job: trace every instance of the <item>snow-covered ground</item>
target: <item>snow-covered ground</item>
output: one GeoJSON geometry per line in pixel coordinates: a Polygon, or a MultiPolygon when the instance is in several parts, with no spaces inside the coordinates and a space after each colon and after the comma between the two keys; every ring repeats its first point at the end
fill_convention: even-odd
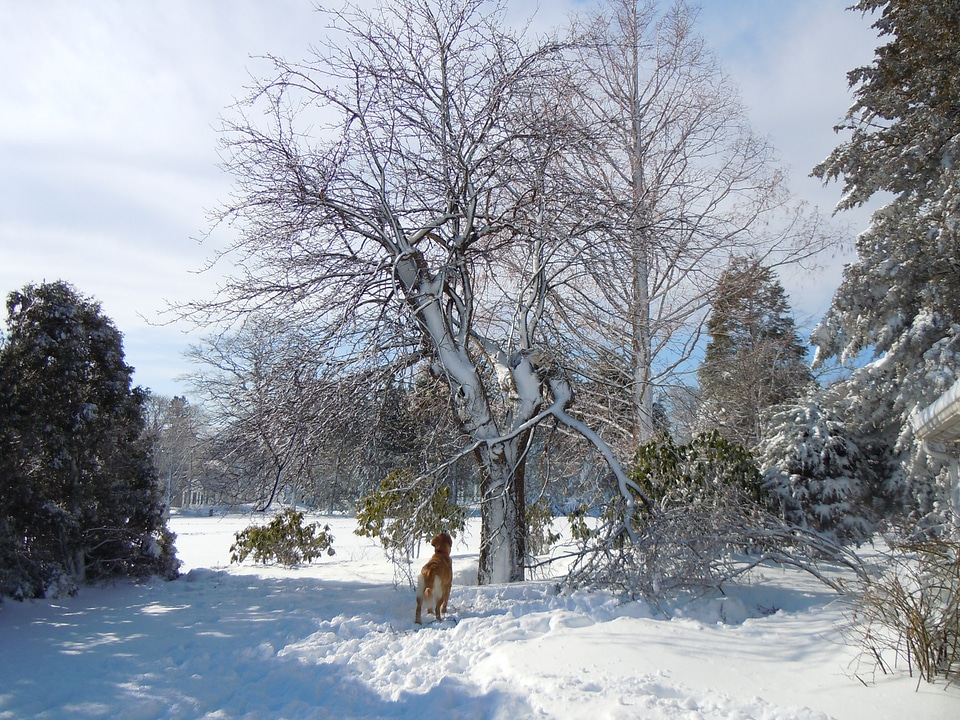
{"type": "Polygon", "coordinates": [[[300,569],[229,565],[228,547],[250,518],[237,516],[197,518],[180,516],[171,520],[185,574],[178,580],[83,588],[78,597],[0,605],[0,718],[429,718],[433,720],[491,718],[796,719],[943,720],[960,718],[960,688],[920,684],[905,675],[872,677],[852,664],[855,653],[841,642],[842,605],[825,588],[804,576],[772,568],[752,585],[732,588],[724,599],[673,609],[668,618],[642,602],[620,605],[604,593],[557,594],[554,584],[544,580],[506,586],[476,587],[476,531],[454,547],[455,583],[451,603],[454,619],[418,628],[413,624],[414,592],[394,586],[392,568],[372,541],[354,536],[352,518],[321,518],[332,526],[337,554],[300,569]]]}

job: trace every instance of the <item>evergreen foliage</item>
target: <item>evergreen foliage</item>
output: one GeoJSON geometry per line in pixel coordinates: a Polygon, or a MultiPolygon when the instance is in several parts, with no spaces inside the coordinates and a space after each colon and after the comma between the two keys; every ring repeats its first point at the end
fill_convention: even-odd
{"type": "Polygon", "coordinates": [[[927,405],[955,381],[960,337],[960,182],[956,160],[960,157],[960,2],[935,0],[860,0],[853,9],[881,13],[874,26],[890,41],[877,49],[873,63],[848,73],[856,99],[840,129],[851,133],[813,173],[825,180],[842,178],[845,189],[839,209],[861,205],[879,193],[891,193],[891,201],[873,214],[871,226],[857,238],[857,261],[848,266],[830,309],[813,334],[818,363],[834,357],[846,362],[870,351],[877,360],[845,380],[845,391],[833,393],[840,406],[829,411],[844,417],[853,444],[874,446],[889,457],[893,482],[900,485],[916,519],[935,524],[945,520],[945,505],[931,480],[937,475],[942,483],[947,475],[939,463],[922,456],[911,438],[908,417],[918,406],[927,405]]]}
{"type": "Polygon", "coordinates": [[[762,441],[761,447],[764,487],[779,515],[790,524],[824,534],[841,541],[862,541],[873,531],[876,515],[870,511],[866,478],[875,480],[866,455],[850,437],[855,434],[840,420],[832,416],[812,398],[803,402],[780,407],[770,420],[770,426],[779,430],[762,441]]]}
{"type": "Polygon", "coordinates": [[[410,469],[394,470],[384,478],[377,490],[361,498],[357,513],[358,535],[377,538],[387,551],[406,551],[412,556],[415,546],[441,532],[447,532],[454,537],[465,529],[466,510],[452,501],[449,487],[442,485],[435,487],[429,478],[418,480],[410,469]]]}
{"type": "Polygon", "coordinates": [[[252,525],[235,534],[235,543],[230,547],[231,563],[241,563],[252,554],[254,562],[265,564],[276,562],[286,566],[294,566],[303,563],[309,563],[323,554],[334,555],[333,543],[334,538],[330,533],[329,524],[320,529],[318,522],[303,526],[304,513],[292,508],[288,508],[275,516],[267,526],[252,525]]]}
{"type": "Polygon", "coordinates": [[[837,566],[821,567],[822,562],[843,564],[862,578],[865,572],[855,555],[823,535],[789,523],[767,510],[771,503],[761,483],[759,472],[750,452],[713,431],[699,436],[686,445],[677,445],[667,436],[638,448],[630,477],[652,501],[652,511],[642,514],[637,537],[627,542],[622,529],[623,503],[613,504],[590,528],[585,521],[585,507],[569,515],[572,536],[583,545],[568,574],[567,582],[574,587],[609,588],[632,598],[641,597],[655,601],[686,595],[701,595],[721,592],[724,584],[749,573],[758,566],[770,561],[799,567],[840,593],[845,589],[831,576],[837,566]]]}
{"type": "Polygon", "coordinates": [[[654,502],[654,512],[643,513],[636,538],[627,543],[619,516],[626,509],[619,503],[600,516],[592,528],[587,526],[582,509],[570,515],[571,532],[583,546],[566,579],[573,587],[609,588],[632,598],[642,597],[655,602],[687,595],[699,596],[722,592],[724,584],[747,574],[760,565],[769,561],[799,567],[840,593],[845,590],[832,575],[838,562],[863,577],[863,569],[855,556],[830,538],[784,521],[766,509],[769,502],[761,485],[759,472],[749,452],[714,432],[700,436],[687,445],[674,445],[669,438],[640,447],[630,476],[654,502]],[[831,563],[829,571],[820,565],[824,562],[831,563]]]}
{"type": "Polygon", "coordinates": [[[146,391],[131,387],[132,368],[124,363],[121,334],[95,301],[81,297],[69,284],[58,282],[28,287],[7,296],[8,332],[0,351],[0,594],[34,598],[50,592],[75,591],[77,582],[118,575],[177,574],[173,537],[164,525],[162,498],[143,431],[146,391]]]}
{"type": "Polygon", "coordinates": [[[750,448],[755,447],[760,437],[763,412],[768,408],[799,396],[813,380],[805,359],[806,349],[798,337],[784,289],[772,270],[756,258],[732,258],[718,283],[717,295],[707,327],[711,339],[706,348],[704,360],[698,371],[699,384],[702,391],[702,411],[710,425],[717,426],[721,435],[750,448]]]}
{"type": "Polygon", "coordinates": [[[696,436],[690,443],[679,445],[668,435],[640,446],[635,454],[630,476],[660,509],[681,506],[726,505],[745,501],[759,503],[763,496],[758,468],[750,453],[741,445],[728,440],[716,430],[696,436]]]}

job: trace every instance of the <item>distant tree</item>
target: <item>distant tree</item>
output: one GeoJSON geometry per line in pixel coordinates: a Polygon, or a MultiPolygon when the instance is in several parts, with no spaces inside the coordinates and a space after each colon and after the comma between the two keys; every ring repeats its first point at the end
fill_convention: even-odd
{"type": "MultiPolygon", "coordinates": [[[[436,398],[437,380],[422,372],[408,385],[395,382],[393,377],[373,378],[341,373],[339,366],[313,354],[311,327],[280,323],[259,315],[250,317],[233,332],[211,336],[188,352],[197,367],[190,380],[210,416],[215,474],[226,499],[235,503],[252,503],[265,510],[278,500],[299,501],[318,507],[347,507],[378,486],[385,476],[398,467],[410,467],[421,473],[445,458],[448,443],[461,439],[458,434],[443,431],[451,426],[445,415],[447,407],[436,398]]],[[[441,481],[450,480],[448,473],[438,472],[441,481]]]]}
{"type": "Polygon", "coordinates": [[[844,185],[839,210],[861,205],[882,192],[893,198],[872,215],[871,225],[857,239],[857,260],[848,266],[828,312],[812,334],[819,364],[833,357],[848,362],[870,352],[877,360],[851,374],[841,395],[845,423],[854,436],[849,439],[862,447],[865,437],[886,455],[888,486],[884,490],[888,498],[912,502],[913,511],[937,523],[947,511],[941,492],[947,474],[939,462],[926,457],[911,440],[909,417],[916,407],[928,404],[956,380],[960,348],[960,96],[960,4],[954,0],[860,0],[852,8],[863,13],[879,12],[874,27],[890,41],[876,50],[873,63],[847,73],[856,100],[838,129],[850,134],[813,173],[825,181],[842,178],[844,185]],[[931,493],[937,474],[942,483],[931,493]]]}
{"type": "Polygon", "coordinates": [[[82,297],[65,282],[28,286],[7,296],[8,332],[0,352],[0,524],[0,577],[2,593],[22,597],[43,595],[48,591],[74,590],[76,583],[108,576],[159,573],[169,577],[177,573],[172,536],[164,525],[162,497],[143,432],[145,391],[131,387],[132,368],[124,363],[121,334],[93,300],[82,297]]]}
{"type": "Polygon", "coordinates": [[[191,380],[211,419],[215,462],[226,497],[233,502],[253,502],[260,511],[268,510],[282,493],[297,497],[313,492],[313,462],[324,439],[324,433],[334,429],[332,413],[319,411],[324,382],[322,370],[310,355],[308,336],[298,327],[284,325],[264,316],[250,316],[236,331],[213,336],[188,352],[191,358],[203,364],[191,380]]]}
{"type": "Polygon", "coordinates": [[[756,258],[733,258],[720,278],[707,328],[710,339],[697,374],[701,390],[701,409],[707,425],[716,428],[725,438],[753,449],[760,438],[763,413],[767,408],[798,397],[810,386],[812,376],[805,358],[806,351],[797,334],[784,289],[772,270],[756,258]]]}
{"type": "Polygon", "coordinates": [[[698,386],[693,386],[682,383],[674,383],[662,389],[659,402],[664,409],[666,416],[667,428],[673,437],[679,442],[688,442],[698,433],[708,431],[702,426],[700,412],[700,401],[701,391],[698,386]]]}
{"type": "Polygon", "coordinates": [[[190,487],[190,483],[203,476],[205,438],[208,428],[199,406],[193,405],[183,396],[167,397],[150,393],[146,403],[146,432],[152,447],[152,454],[159,481],[164,490],[164,502],[166,506],[179,505],[181,493],[190,487]]]}
{"type": "Polygon", "coordinates": [[[423,480],[432,477],[432,482],[449,487],[455,499],[469,493],[466,481],[476,477],[475,469],[468,460],[447,462],[463,444],[465,438],[449,420],[445,385],[426,371],[418,373],[409,383],[389,382],[375,394],[364,432],[357,435],[356,441],[362,442],[364,479],[358,488],[358,494],[367,495],[377,488],[383,479],[398,468],[409,468],[423,480]]]}

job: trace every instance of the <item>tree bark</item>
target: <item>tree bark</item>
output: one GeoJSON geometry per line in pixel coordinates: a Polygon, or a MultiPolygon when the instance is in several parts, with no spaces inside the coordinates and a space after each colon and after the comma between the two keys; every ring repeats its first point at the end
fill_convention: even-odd
{"type": "Polygon", "coordinates": [[[480,466],[481,484],[481,540],[478,577],[478,583],[482,585],[522,581],[525,576],[526,525],[524,487],[525,465],[524,457],[516,458],[520,439],[516,438],[509,442],[496,444],[488,448],[479,448],[476,454],[480,466]]]}

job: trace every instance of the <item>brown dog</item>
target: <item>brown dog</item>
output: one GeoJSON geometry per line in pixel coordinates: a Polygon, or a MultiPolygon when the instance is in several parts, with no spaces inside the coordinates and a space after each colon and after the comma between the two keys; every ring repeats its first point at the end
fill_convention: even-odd
{"type": "Polygon", "coordinates": [[[417,601],[415,619],[415,623],[421,624],[421,608],[425,600],[428,602],[427,612],[435,614],[437,621],[442,620],[442,615],[446,611],[452,584],[452,565],[450,554],[452,547],[452,537],[447,533],[443,532],[434,536],[431,543],[435,550],[434,556],[424,565],[418,578],[416,595],[417,601]],[[431,609],[430,604],[434,605],[431,609]]]}

